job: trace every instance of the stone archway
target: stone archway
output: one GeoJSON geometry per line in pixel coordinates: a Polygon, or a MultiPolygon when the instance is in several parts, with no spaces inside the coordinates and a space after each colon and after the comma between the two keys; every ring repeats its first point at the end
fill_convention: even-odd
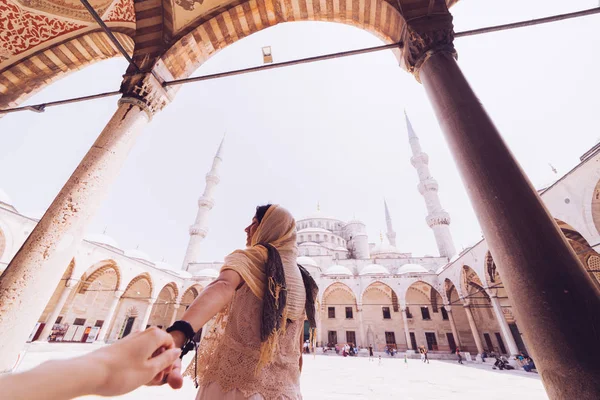
{"type": "MultiPolygon", "coordinates": [[[[578,231],[569,224],[559,219],[555,219],[565,237],[575,252],[581,263],[592,279],[594,283],[600,287],[600,255],[578,231]]],[[[593,208],[594,224],[596,224],[598,215],[593,208]]],[[[594,196],[595,200],[598,192],[598,184],[594,196]]],[[[595,207],[600,207],[597,203],[595,207]]]]}
{"type": "Polygon", "coordinates": [[[176,311],[176,301],[179,295],[179,291],[176,284],[174,282],[170,282],[161,289],[153,306],[148,324],[152,326],[156,326],[162,329],[166,329],[170,325],[176,311]]]}
{"type": "Polygon", "coordinates": [[[120,339],[130,333],[146,329],[152,309],[152,305],[153,282],[151,276],[147,273],[143,273],[133,278],[129,283],[119,301],[118,310],[115,315],[109,336],[110,340],[120,339]],[[135,316],[127,311],[134,308],[138,311],[135,316]]]}
{"type": "Polygon", "coordinates": [[[321,316],[322,332],[317,332],[320,337],[317,341],[331,346],[354,341],[360,345],[363,341],[359,317],[359,310],[357,300],[355,295],[351,288],[345,284],[340,282],[335,282],[324,289],[321,302],[322,306],[320,312],[321,316]]]}
{"type": "Polygon", "coordinates": [[[455,349],[458,339],[454,337],[451,327],[447,311],[443,305],[444,303],[442,295],[429,283],[422,281],[416,281],[409,286],[405,294],[407,330],[410,336],[412,341],[416,342],[417,346],[425,346],[431,351],[438,351],[449,352],[453,346],[455,349]]]}
{"type": "Polygon", "coordinates": [[[380,281],[374,281],[366,288],[361,295],[361,300],[363,311],[363,316],[364,324],[372,334],[368,336],[370,345],[374,347],[375,351],[383,351],[388,347],[404,350],[407,346],[403,328],[403,317],[399,306],[398,297],[394,290],[388,285],[380,281]]]}

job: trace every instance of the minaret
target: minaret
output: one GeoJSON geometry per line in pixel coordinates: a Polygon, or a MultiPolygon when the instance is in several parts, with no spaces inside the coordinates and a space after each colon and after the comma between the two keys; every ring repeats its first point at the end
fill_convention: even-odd
{"type": "Polygon", "coordinates": [[[450,258],[456,254],[455,248],[449,228],[451,220],[450,216],[442,207],[438,195],[438,182],[431,176],[428,165],[428,155],[422,151],[419,140],[414,131],[408,117],[405,111],[406,122],[409,140],[412,151],[411,163],[416,170],[419,178],[419,183],[418,187],[419,191],[424,197],[428,213],[426,220],[427,223],[434,233],[440,256],[450,258]]]}
{"type": "Polygon", "coordinates": [[[396,234],[393,229],[392,225],[392,221],[388,207],[386,200],[384,198],[385,215],[387,228],[387,232],[386,234],[389,242],[391,246],[396,247],[396,234]]]}
{"type": "Polygon", "coordinates": [[[214,206],[213,194],[220,180],[219,173],[219,168],[223,158],[223,152],[224,136],[213,160],[210,172],[206,176],[206,184],[203,195],[198,199],[198,210],[195,222],[189,229],[190,238],[183,264],[182,269],[187,270],[190,263],[195,263],[200,262],[200,253],[201,243],[208,233],[207,220],[209,212],[214,206]]]}

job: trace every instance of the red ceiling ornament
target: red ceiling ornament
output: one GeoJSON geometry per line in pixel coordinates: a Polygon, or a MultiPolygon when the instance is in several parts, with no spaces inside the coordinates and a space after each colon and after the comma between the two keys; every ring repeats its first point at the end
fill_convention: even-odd
{"type": "Polygon", "coordinates": [[[5,0],[0,2],[0,62],[5,60],[12,56],[19,54],[56,37],[82,28],[85,26],[68,21],[33,13],[25,10],[21,8],[10,0],[5,0]]]}
{"type": "Polygon", "coordinates": [[[133,0],[117,0],[117,2],[114,6],[105,20],[107,22],[130,22],[135,23],[135,12],[133,0]]]}

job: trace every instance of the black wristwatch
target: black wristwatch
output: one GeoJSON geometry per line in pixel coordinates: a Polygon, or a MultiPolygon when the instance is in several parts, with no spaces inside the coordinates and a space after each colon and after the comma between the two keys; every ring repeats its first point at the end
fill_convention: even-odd
{"type": "Polygon", "coordinates": [[[193,340],[195,333],[194,329],[189,322],[181,320],[177,320],[173,325],[166,329],[166,332],[169,333],[175,331],[179,331],[184,334],[186,339],[181,347],[181,353],[180,357],[181,359],[190,351],[196,349],[196,344],[193,340]]]}

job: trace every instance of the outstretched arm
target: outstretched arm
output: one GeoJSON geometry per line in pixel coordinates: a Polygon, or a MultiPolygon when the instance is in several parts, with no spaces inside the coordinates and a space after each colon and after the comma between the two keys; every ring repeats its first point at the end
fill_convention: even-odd
{"type": "MultiPolygon", "coordinates": [[[[230,303],[236,290],[243,282],[241,276],[236,272],[232,270],[225,270],[220,273],[218,278],[207,286],[192,303],[182,316],[182,320],[189,322],[196,332],[200,330],[205,324],[228,304],[230,303]]],[[[151,384],[164,384],[164,374],[168,374],[166,382],[173,388],[180,388],[183,384],[183,378],[181,374],[181,362],[178,358],[173,366],[173,369],[160,374],[153,380],[151,384]]],[[[184,333],[177,331],[171,332],[176,347],[180,347],[184,344],[186,339],[184,333]]]]}
{"type": "Polygon", "coordinates": [[[0,376],[0,392],[2,398],[14,400],[36,399],[53,400],[64,400],[87,395],[115,396],[127,393],[148,382],[166,368],[170,367],[177,358],[180,352],[174,345],[171,336],[157,328],[151,328],[145,331],[133,334],[115,343],[80,357],[70,359],[48,361],[28,371],[0,376]],[[157,349],[165,350],[159,356],[151,357],[157,349]]]}

